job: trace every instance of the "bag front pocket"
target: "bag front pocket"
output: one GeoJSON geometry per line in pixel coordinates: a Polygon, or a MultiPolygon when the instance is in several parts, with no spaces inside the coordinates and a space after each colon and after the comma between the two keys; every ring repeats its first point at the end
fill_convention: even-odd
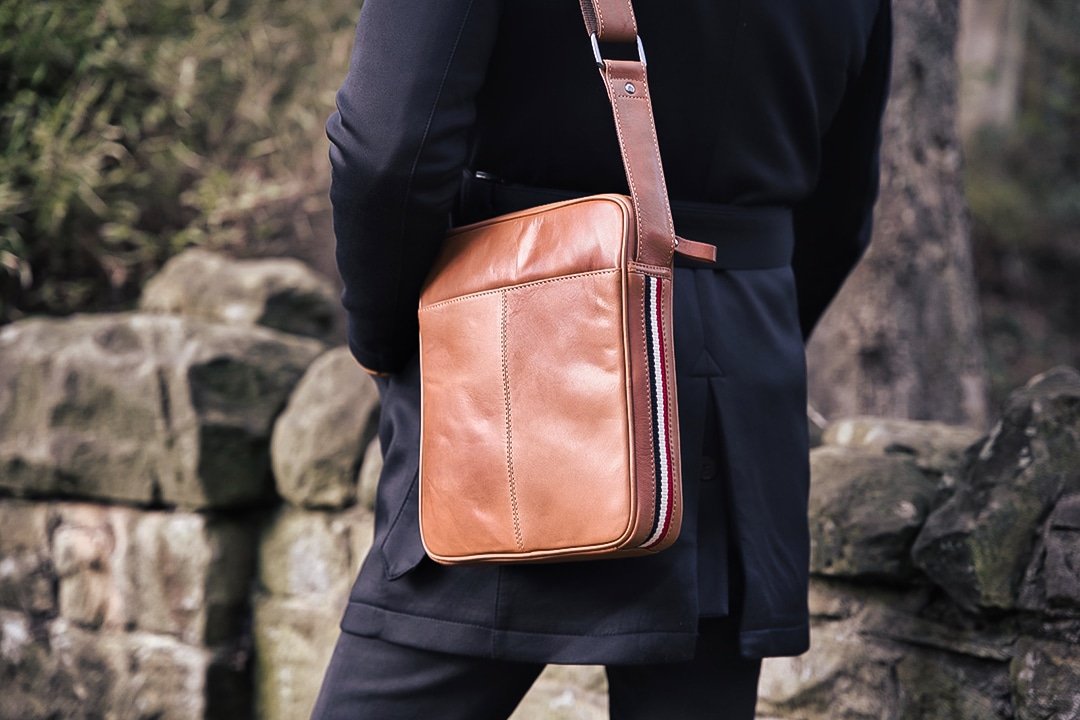
{"type": "Polygon", "coordinates": [[[422,377],[421,524],[425,546],[435,559],[556,554],[562,549],[601,548],[625,541],[635,511],[631,484],[626,345],[621,270],[586,272],[464,296],[424,307],[420,312],[422,377]]]}

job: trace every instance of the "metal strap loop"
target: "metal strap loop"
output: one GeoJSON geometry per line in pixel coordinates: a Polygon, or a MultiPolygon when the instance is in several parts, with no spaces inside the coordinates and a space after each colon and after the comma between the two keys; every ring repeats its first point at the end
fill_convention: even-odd
{"type": "MultiPolygon", "coordinates": [[[[600,68],[604,68],[604,59],[601,54],[598,41],[598,37],[596,33],[590,33],[590,39],[596,64],[600,68]]],[[[646,59],[640,35],[635,35],[639,61],[643,66],[647,65],[646,59]]]]}
{"type": "Polygon", "coordinates": [[[634,210],[637,233],[634,259],[639,263],[671,267],[677,242],[663,170],[647,78],[644,51],[636,26],[630,0],[581,0],[581,8],[597,65],[611,104],[616,130],[634,210]],[[612,60],[602,58],[599,47],[599,41],[636,42],[639,56],[638,60],[612,60]]]}

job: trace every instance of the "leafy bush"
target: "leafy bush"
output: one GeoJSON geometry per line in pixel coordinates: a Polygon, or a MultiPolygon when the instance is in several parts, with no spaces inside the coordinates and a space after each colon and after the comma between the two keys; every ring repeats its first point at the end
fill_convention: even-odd
{"type": "Polygon", "coordinates": [[[245,244],[294,232],[308,216],[325,209],[326,147],[323,126],[347,62],[360,0],[328,0],[318,3],[289,0],[84,0],[56,3],[33,0],[0,0],[0,323],[27,312],[55,312],[123,306],[134,297],[143,279],[178,249],[193,243],[242,248],[245,244]]]}

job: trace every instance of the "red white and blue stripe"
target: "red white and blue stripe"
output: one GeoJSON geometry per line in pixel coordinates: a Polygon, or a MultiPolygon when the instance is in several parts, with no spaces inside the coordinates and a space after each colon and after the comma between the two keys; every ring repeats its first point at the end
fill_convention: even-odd
{"type": "Polygon", "coordinates": [[[660,278],[645,275],[646,343],[651,406],[653,410],[652,439],[656,486],[653,531],[640,547],[645,548],[658,544],[666,537],[671,525],[673,494],[673,462],[669,440],[670,424],[669,391],[669,373],[671,369],[667,367],[664,338],[668,329],[664,327],[662,312],[663,304],[664,281],[660,278]]]}

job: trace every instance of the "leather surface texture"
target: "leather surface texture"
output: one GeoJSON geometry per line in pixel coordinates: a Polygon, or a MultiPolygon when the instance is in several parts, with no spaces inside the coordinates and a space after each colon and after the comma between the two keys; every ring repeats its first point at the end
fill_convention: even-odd
{"type": "Polygon", "coordinates": [[[616,41],[629,42],[634,40],[637,34],[637,27],[636,20],[631,3],[618,0],[579,0],[588,32],[596,34],[600,41],[616,41]]]}
{"type": "Polygon", "coordinates": [[[637,263],[637,226],[632,198],[620,195],[596,195],[533,208],[453,229],[422,293],[420,303],[421,437],[419,481],[420,529],[426,553],[440,563],[548,561],[654,553],[670,545],[678,535],[682,511],[675,379],[671,340],[671,269],[637,263]]]}

